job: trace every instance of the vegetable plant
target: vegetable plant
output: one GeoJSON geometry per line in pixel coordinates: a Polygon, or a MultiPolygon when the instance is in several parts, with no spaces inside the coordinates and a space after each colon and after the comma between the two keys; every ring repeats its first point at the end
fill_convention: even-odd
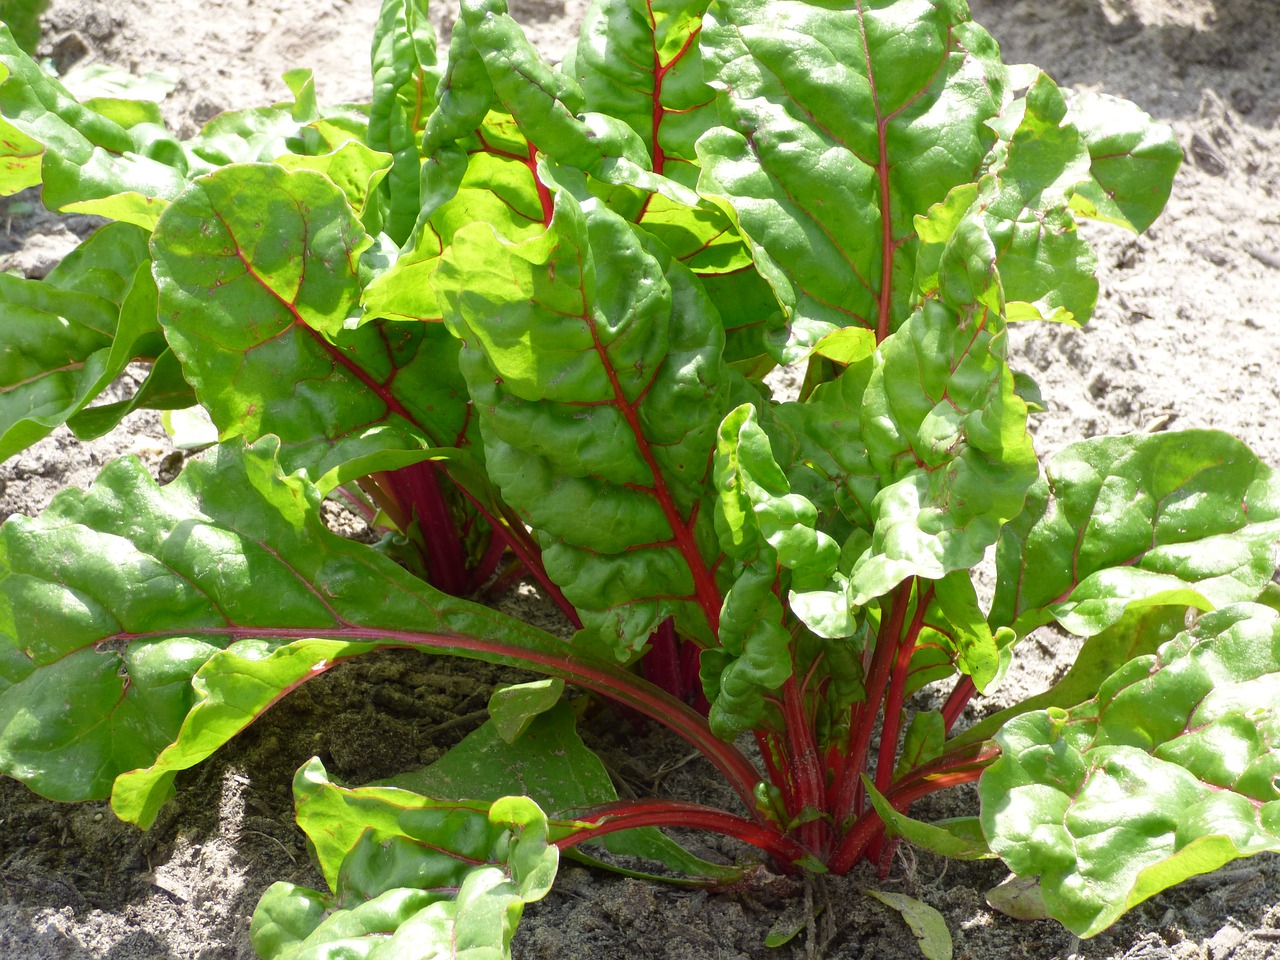
{"type": "Polygon", "coordinates": [[[1032,379],[1008,364],[1010,322],[1086,323],[1099,295],[1085,219],[1141,232],[1161,211],[1181,156],[1170,131],[1124,100],[1063,89],[1034,67],[1007,67],[962,0],[594,0],[570,57],[553,67],[534,50],[499,0],[465,0],[442,58],[422,0],[385,0],[372,47],[372,102],[321,106],[307,72],[286,73],[291,102],[219,115],[186,142],[167,133],[154,103],[102,97],[81,103],[1,36],[4,191],[39,186],[49,208],[110,219],[41,282],[0,275],[0,450],[10,456],[63,423],[85,438],[110,430],[131,408],[203,406],[220,441],[163,488],[132,458],[111,463],[88,491],[64,490],[39,518],[13,517],[0,530],[0,769],[51,799],[110,798],[117,816],[147,827],[173,791],[174,774],[201,761],[296,686],[341,662],[389,646],[525,667],[547,678],[495,692],[489,721],[433,766],[372,785],[341,786],[313,759],[294,777],[298,816],[329,890],[272,886],[252,920],[262,957],[505,955],[523,906],[549,889],[560,855],[641,857],[698,883],[734,884],[749,866],[699,861],[656,828],[697,827],[744,841],[776,870],[843,873],[905,841],[954,857],[1001,857],[1018,876],[1038,877],[1047,912],[1084,937],[1170,884],[1280,843],[1280,626],[1272,582],[1280,533],[1280,482],[1239,440],[1211,431],[1087,438],[1039,461],[1026,425],[1044,403],[1032,379]],[[603,766],[578,736],[569,688],[667,728],[705,756],[738,796],[732,810],[667,798],[618,799],[603,766]],[[996,713],[965,709],[996,686],[1032,631],[1054,624],[1084,640],[1070,671],[1048,691],[996,713]],[[533,579],[573,626],[566,640],[475,602],[477,591],[523,576],[533,579]],[[912,803],[938,790],[977,783],[981,816],[929,823],[910,817],[912,803]],[[337,537],[320,519],[325,497],[342,497],[389,532],[374,546],[337,537]],[[130,361],[151,369],[131,400],[94,403],[130,361]],[[780,396],[766,375],[782,364],[804,371],[798,395],[780,396]],[[995,595],[979,595],[974,569],[994,555],[995,595]]]}

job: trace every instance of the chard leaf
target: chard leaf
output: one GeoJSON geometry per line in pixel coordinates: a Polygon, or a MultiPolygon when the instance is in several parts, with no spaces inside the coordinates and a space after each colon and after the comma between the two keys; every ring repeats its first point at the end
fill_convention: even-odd
{"type": "Polygon", "coordinates": [[[390,154],[393,160],[387,183],[389,206],[386,229],[397,245],[406,242],[417,219],[420,206],[419,186],[422,157],[420,150],[427,119],[433,109],[441,72],[437,65],[435,32],[429,20],[427,0],[383,0],[372,48],[373,97],[370,111],[367,142],[370,148],[390,154]]]}
{"type": "Polygon", "coordinates": [[[322,174],[340,188],[353,212],[359,217],[364,216],[372,192],[381,183],[391,167],[392,158],[356,141],[347,141],[338,148],[322,154],[311,156],[288,153],[275,158],[275,163],[289,171],[307,169],[322,174]]]}
{"type": "Polygon", "coordinates": [[[508,797],[489,804],[444,803],[392,788],[344,788],[330,782],[322,765],[314,759],[299,771],[294,783],[299,823],[308,834],[333,895],[328,895],[287,883],[278,883],[267,891],[255,912],[250,930],[255,949],[264,960],[319,960],[323,957],[430,957],[485,958],[510,957],[509,944],[524,905],[547,894],[558,868],[558,850],[548,842],[547,817],[526,797],[508,797]]]}
{"type": "Polygon", "coordinates": [[[1036,476],[1036,459],[1026,427],[1027,407],[1014,391],[1013,379],[1005,362],[1005,333],[997,314],[981,301],[981,292],[973,304],[958,311],[938,301],[928,301],[881,345],[882,362],[872,372],[860,413],[861,433],[870,461],[883,486],[870,505],[874,525],[870,544],[849,574],[857,606],[883,594],[911,575],[933,580],[976,565],[999,534],[1001,525],[1021,512],[1027,491],[1036,476]]]}
{"type": "Polygon", "coordinates": [[[1170,194],[1173,180],[1182,160],[1182,153],[1172,129],[1168,125],[1154,123],[1147,114],[1131,102],[1097,92],[1068,92],[1069,118],[1078,128],[1086,143],[1090,156],[1090,179],[1077,187],[1071,200],[1072,209],[1077,215],[1116,224],[1136,232],[1145,231],[1164,208],[1170,194]]]}
{"type": "Polygon", "coordinates": [[[1145,606],[1135,604],[1129,607],[1115,624],[1087,639],[1073,658],[1066,675],[1049,689],[991,715],[949,740],[953,748],[988,739],[1011,718],[1023,713],[1055,707],[1072,707],[1092,697],[1105,679],[1121,666],[1138,656],[1154,653],[1160,646],[1185,629],[1186,609],[1175,605],[1145,606]]]}
{"type": "Polygon", "coordinates": [[[73,419],[137,357],[165,348],[156,319],[156,290],[151,278],[144,231],[125,224],[109,224],[87,240],[41,282],[0,274],[0,298],[5,322],[0,327],[0,456],[6,458],[49,434],[58,425],[73,419]]]}
{"type": "Polygon", "coordinates": [[[41,183],[41,162],[44,151],[43,144],[24,133],[6,120],[0,119],[0,195],[9,196],[41,183]]]}
{"type": "MultiPolygon", "coordinates": [[[[248,450],[227,443],[188,465],[174,483],[159,489],[136,459],[116,460],[89,491],[64,490],[39,519],[14,516],[0,530],[0,769],[54,799],[105,798],[119,774],[157,764],[126,781],[120,802],[144,821],[153,813],[174,772],[206,756],[293,685],[367,644],[416,646],[513,664],[546,663],[548,673],[568,680],[562,642],[491,610],[440,594],[374,550],[330,533],[320,517],[320,493],[302,478],[281,476],[272,438],[248,450]],[[194,689],[191,679],[207,663],[194,689]]],[[[611,685],[625,688],[628,677],[617,670],[611,685]]]]}
{"type": "MultiPolygon", "coordinates": [[[[526,795],[554,817],[571,817],[579,811],[619,799],[608,773],[598,756],[586,747],[576,729],[576,715],[570,703],[561,702],[531,718],[529,724],[513,739],[508,737],[497,714],[430,766],[383,781],[383,785],[394,786],[432,797],[486,801],[512,794],[526,795]]],[[[609,833],[599,841],[612,854],[654,861],[686,876],[727,882],[741,877],[741,869],[713,864],[694,856],[655,827],[648,827],[609,833]]],[[[552,838],[559,838],[577,830],[553,823],[552,838]]]]}
{"type": "Polygon", "coordinates": [[[510,17],[505,0],[463,0],[460,10],[470,38],[481,57],[496,97],[536,148],[561,163],[589,172],[606,182],[621,183],[652,182],[643,176],[651,164],[642,141],[625,122],[607,114],[584,113],[585,95],[576,81],[551,67],[534,48],[517,23],[510,17]]]}
{"type": "Polygon", "coordinates": [[[878,329],[882,338],[909,315],[910,280],[917,249],[913,221],[958,185],[971,182],[995,136],[985,125],[1001,108],[1005,76],[994,41],[969,21],[964,3],[844,2],[816,7],[773,0],[717,0],[709,8],[701,41],[708,82],[719,91],[723,128],[708,130],[696,147],[703,169],[698,191],[730,208],[751,240],[758,267],[771,279],[792,325],[787,338],[770,344],[779,363],[799,359],[827,332],[847,325],[878,329]]]}
{"type": "Polygon", "coordinates": [[[622,658],[630,658],[660,622],[674,615],[680,632],[710,637],[719,618],[721,595],[710,570],[718,550],[705,492],[717,422],[730,405],[720,349],[724,340],[715,310],[693,277],[660,246],[594,200],[582,205],[563,189],[556,195],[554,220],[544,235],[510,244],[482,223],[459,230],[435,275],[436,290],[446,308],[446,322],[464,344],[460,361],[481,421],[488,471],[505,499],[539,535],[547,572],[581,613],[591,635],[622,658]]]}
{"type": "Polygon", "coordinates": [[[697,166],[694,145],[699,136],[716,124],[715,91],[704,83],[699,36],[709,0],[681,0],[641,5],[622,0],[593,0],[586,13],[573,63],[573,76],[582,89],[587,108],[623,120],[645,144],[654,170],[691,187],[696,182],[697,166]]]}
{"type": "Polygon", "coordinates": [[[22,158],[21,171],[10,184],[22,182],[29,186],[34,173],[31,140],[43,147],[41,172],[44,202],[50,209],[59,210],[71,203],[135,192],[143,197],[170,199],[184,188],[188,162],[177,142],[166,135],[148,140],[144,131],[135,132],[79,103],[58,80],[47,73],[18,47],[7,27],[0,24],[0,109],[9,127],[16,128],[24,137],[13,156],[22,158]]]}
{"type": "Polygon", "coordinates": [[[900,836],[916,846],[952,859],[969,860],[991,859],[993,855],[983,835],[977,818],[967,817],[929,822],[915,820],[900,812],[877,790],[869,777],[864,774],[861,779],[871,804],[884,822],[890,836],[900,836]]]}
{"type": "Polygon", "coordinates": [[[948,286],[967,292],[975,277],[984,282],[994,263],[1006,304],[1004,313],[1008,321],[1038,319],[1081,325],[1091,317],[1097,300],[1096,259],[1091,246],[1076,232],[1076,223],[1068,205],[1075,188],[1089,178],[1089,156],[1079,130],[1070,122],[1063,93],[1042,73],[1023,98],[1014,102],[992,126],[1002,134],[986,163],[987,171],[978,183],[956,187],[943,202],[915,221],[922,243],[915,284],[920,295],[929,298],[948,286]]]}
{"type": "Polygon", "coordinates": [[[1275,571],[1274,547],[1280,536],[1280,487],[1273,472],[1237,439],[1215,431],[1184,432],[1091,439],[1069,446],[1046,462],[1044,477],[1030,490],[1026,511],[1003,530],[997,550],[998,584],[990,616],[992,625],[1011,626],[1020,637],[1052,619],[1080,636],[1093,636],[1118,622],[1130,605],[1170,605],[1208,610],[1227,603],[1255,600],[1275,571]]]}
{"type": "Polygon", "coordinates": [[[324,176],[309,170],[286,171],[271,163],[231,166],[199,179],[165,211],[153,238],[161,323],[199,398],[225,438],[242,434],[251,441],[270,432],[281,438],[286,469],[306,468],[317,478],[348,462],[391,448],[402,450],[453,446],[461,440],[469,422],[461,380],[453,370],[457,346],[440,325],[372,323],[348,330],[347,320],[356,312],[360,288],[358,257],[371,243],[341,190],[324,176]]]}
{"type": "Polygon", "coordinates": [[[1110,925],[1122,912],[1175,883],[1260,851],[1280,851],[1280,751],[1280,615],[1268,607],[1242,603],[1203,615],[1195,626],[1148,655],[1133,659],[1104,682],[1095,699],[1066,710],[1056,708],[1017,716],[996,735],[1003,756],[984,771],[980,783],[983,826],[993,849],[1021,877],[1040,876],[1047,911],[1079,936],[1090,937],[1110,925]]]}

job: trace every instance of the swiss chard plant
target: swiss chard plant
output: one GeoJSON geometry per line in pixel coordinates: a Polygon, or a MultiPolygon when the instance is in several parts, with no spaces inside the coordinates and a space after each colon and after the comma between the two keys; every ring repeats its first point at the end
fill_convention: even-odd
{"type": "Polygon", "coordinates": [[[105,97],[82,102],[0,36],[0,188],[39,187],[49,208],[111,219],[40,282],[0,275],[0,451],[8,457],[64,423],[83,438],[107,432],[131,409],[203,406],[220,441],[163,488],[132,458],[110,464],[89,491],[64,490],[39,518],[13,517],[0,529],[0,769],[51,799],[109,798],[120,818],[150,826],[180,771],[203,760],[297,685],[348,659],[391,646],[525,667],[547,678],[496,692],[489,721],[436,764],[375,785],[340,786],[315,759],[295,775],[298,817],[329,890],[272,886],[252,920],[263,958],[504,956],[523,906],[548,890],[560,855],[642,857],[701,883],[731,885],[749,868],[699,861],[656,828],[693,826],[743,840],[776,870],[842,873],[907,841],[953,857],[1001,857],[1018,876],[1038,878],[1047,911],[1082,937],[1098,933],[1129,907],[1188,876],[1280,844],[1280,622],[1271,586],[1280,534],[1280,480],[1239,441],[1213,431],[1087,438],[1040,462],[1026,425],[1043,404],[1033,380],[1008,364],[1010,322],[1086,323],[1099,295],[1084,219],[1141,232],[1161,211],[1181,156],[1170,131],[1127,102],[1063,89],[1033,67],[1007,67],[962,0],[594,0],[570,57],[553,67],[534,50],[499,0],[465,0],[443,58],[421,0],[385,0],[372,50],[372,103],[321,106],[307,72],[286,74],[292,102],[220,115],[185,142],[167,132],[154,103],[105,97]],[[570,688],[667,727],[703,755],[738,795],[731,809],[666,798],[618,799],[602,764],[578,737],[570,688]],[[998,685],[1029,633],[1052,624],[1084,640],[1070,671],[1048,691],[997,713],[965,708],[998,685]],[[534,580],[574,628],[556,637],[473,600],[519,576],[534,580]],[[912,803],[938,790],[977,782],[981,816],[929,823],[910,817],[912,803]],[[325,497],[342,497],[388,533],[376,546],[339,538],[320,519],[325,497]],[[129,362],[150,366],[130,400],[98,400],[129,362]],[[780,396],[764,377],[781,364],[804,371],[798,395],[780,396]],[[994,554],[994,597],[975,588],[975,568],[994,554]]]}

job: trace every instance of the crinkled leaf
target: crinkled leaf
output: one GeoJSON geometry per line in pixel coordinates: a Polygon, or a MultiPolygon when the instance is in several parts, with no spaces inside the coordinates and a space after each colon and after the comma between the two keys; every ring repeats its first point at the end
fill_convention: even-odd
{"type": "Polygon", "coordinates": [[[7,121],[0,119],[0,196],[10,196],[41,182],[41,164],[44,148],[40,142],[30,137],[7,121]]]}
{"type": "Polygon", "coordinates": [[[1204,610],[1227,603],[1254,600],[1270,580],[1275,568],[1274,546],[1280,538],[1280,483],[1244,444],[1228,435],[1211,430],[1090,439],[1067,447],[1045,462],[1045,474],[1029,493],[1026,511],[1003,531],[997,553],[998,583],[990,618],[993,625],[1010,625],[1020,636],[1053,619],[1075,634],[1089,637],[1116,623],[1130,604],[1167,604],[1204,610]]]}
{"type": "Polygon", "coordinates": [[[694,144],[698,137],[716,123],[715,92],[703,82],[699,35],[708,0],[675,0],[665,3],[637,4],[622,0],[595,0],[587,10],[573,62],[573,76],[581,87],[587,108],[625,121],[647,146],[653,169],[692,187],[697,174],[694,144]]]}
{"type": "Polygon", "coordinates": [[[209,752],[239,728],[246,713],[259,710],[273,685],[277,697],[304,673],[307,656],[316,671],[335,653],[327,645],[302,643],[272,659],[271,650],[310,639],[417,646],[514,664],[527,654],[557,676],[566,677],[562,642],[494,611],[440,594],[371,548],[333,535],[322,522],[319,491],[298,477],[282,478],[272,439],[246,451],[228,443],[187,466],[176,481],[160,489],[136,459],[116,460],[89,491],[66,490],[37,519],[13,516],[0,532],[0,769],[58,800],[105,797],[119,773],[148,766],[182,733],[182,742],[163,760],[164,776],[209,752]],[[197,703],[190,677],[217,652],[246,640],[267,645],[217,662],[202,677],[204,702],[188,727],[182,725],[197,703]]]}
{"type": "Polygon", "coordinates": [[[871,464],[883,486],[870,505],[874,526],[871,543],[850,574],[858,605],[883,594],[911,575],[937,579],[977,564],[997,537],[1004,522],[1020,514],[1027,491],[1036,476],[1036,459],[1026,427],[1027,407],[1014,392],[1012,378],[1005,362],[1005,335],[997,315],[984,308],[958,320],[945,304],[930,300],[881,345],[882,363],[873,371],[861,410],[861,433],[871,464]]]}
{"type": "Polygon", "coordinates": [[[231,166],[196,181],[164,214],[152,241],[162,324],[200,400],[225,437],[243,435],[252,440],[271,432],[283,440],[282,458],[289,470],[306,467],[316,478],[349,461],[390,448],[405,450],[452,446],[462,438],[468,422],[464,388],[454,366],[457,346],[440,325],[371,323],[349,330],[345,323],[359,307],[359,255],[370,243],[341,190],[323,175],[307,170],[288,172],[271,163],[231,166]]]}
{"type": "Polygon", "coordinates": [[[392,155],[393,163],[386,183],[389,202],[386,230],[396,243],[404,243],[417,220],[420,206],[419,185],[422,159],[420,147],[427,119],[433,109],[441,71],[437,66],[435,31],[429,19],[426,0],[384,0],[375,33],[372,50],[373,97],[369,115],[368,147],[392,155]]]}
{"type": "Polygon", "coordinates": [[[969,21],[965,5],[957,3],[843,3],[815,6],[767,0],[719,0],[710,6],[701,40],[708,82],[721,92],[721,116],[727,127],[710,130],[697,144],[703,171],[699,192],[719,199],[736,213],[741,229],[754,240],[757,264],[770,274],[792,321],[789,336],[771,346],[780,363],[797,359],[830,330],[846,326],[895,329],[909,313],[910,277],[916,253],[913,219],[946,196],[951,187],[970,182],[995,138],[985,124],[1001,108],[1005,74],[992,39],[969,21]]]}
{"type": "Polygon", "coordinates": [[[275,162],[289,171],[307,169],[321,173],[341,189],[356,216],[363,216],[372,191],[381,183],[391,167],[391,158],[357,141],[347,141],[335,150],[319,155],[311,156],[288,153],[275,158],[275,162]]]}
{"type": "Polygon", "coordinates": [[[993,125],[1002,137],[985,164],[986,172],[978,183],[959,187],[915,224],[922,243],[914,285],[921,296],[947,295],[983,283],[994,267],[1006,302],[1005,315],[1008,320],[1042,319],[1081,325],[1091,317],[1097,299],[1096,258],[1091,247],[1077,232],[1075,218],[1067,207],[1075,187],[1089,178],[1089,156],[1079,131],[1067,117],[1067,105],[1060,90],[1042,73],[1021,100],[1015,101],[993,125]]]}
{"type": "Polygon", "coordinates": [[[269,889],[256,910],[250,929],[256,951],[267,960],[318,960],[323,957],[469,958],[473,960],[508,957],[510,941],[525,903],[542,898],[550,887],[558,865],[558,850],[548,842],[547,817],[526,797],[508,797],[489,804],[441,803],[395,788],[344,788],[330,782],[318,760],[311,760],[295,777],[299,823],[309,835],[332,891],[331,896],[282,882],[269,889]]]}
{"type": "Polygon", "coordinates": [[[1189,876],[1209,872],[1236,858],[1280,849],[1280,620],[1274,609],[1241,603],[1202,616],[1196,626],[1163,645],[1156,654],[1135,658],[1105,681],[1095,699],[1065,711],[1057,708],[1017,716],[996,735],[1003,756],[984,771],[980,784],[983,826],[993,848],[1019,876],[1040,875],[1047,911],[1079,936],[1092,936],[1108,926],[1125,910],[1189,876]]]}
{"type": "Polygon", "coordinates": [[[705,492],[716,423],[729,406],[716,310],[686,269],[668,258],[665,250],[594,201],[583,206],[561,189],[550,228],[543,235],[513,245],[480,223],[459,231],[435,275],[436,290],[446,308],[446,321],[464,344],[460,362],[482,422],[488,471],[504,497],[540,536],[547,572],[577,607],[594,635],[620,656],[628,658],[662,621],[674,615],[681,630],[706,636],[718,618],[721,598],[709,568],[718,551],[705,492]]]}

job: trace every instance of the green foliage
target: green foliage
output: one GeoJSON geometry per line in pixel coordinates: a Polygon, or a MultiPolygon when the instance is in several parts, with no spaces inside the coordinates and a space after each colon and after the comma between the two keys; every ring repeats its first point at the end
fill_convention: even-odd
{"type": "MultiPolygon", "coordinates": [[[[300,683],[345,659],[391,645],[527,667],[550,679],[496,694],[488,721],[434,766],[365,787],[335,785],[314,759],[295,778],[299,814],[328,891],[275,885],[253,918],[254,945],[264,957],[505,957],[523,906],[546,893],[562,851],[598,863],[580,844],[647,861],[687,883],[725,883],[742,874],[695,858],[657,828],[702,827],[752,843],[782,867],[842,872],[904,840],[955,858],[1001,857],[1020,875],[1039,877],[1047,912],[1085,936],[1172,882],[1277,844],[1275,690],[1280,642],[1267,598],[1280,540],[1280,481],[1237,440],[1210,432],[1088,439],[1039,464],[1026,425],[1045,401],[1007,356],[1010,322],[1087,323],[1099,295],[1083,218],[1141,231],[1160,213],[1180,158],[1172,133],[1126,102],[1064,90],[1036,69],[1009,69],[961,0],[594,2],[565,65],[543,61],[499,0],[464,0],[446,58],[438,52],[423,0],[384,0],[372,49],[372,103],[326,107],[305,71],[286,74],[294,101],[225,114],[180,142],[146,102],[101,96],[81,104],[0,31],[0,192],[41,185],[47,206],[112,218],[41,282],[0,277],[0,453],[13,455],[64,422],[83,437],[106,432],[131,408],[203,406],[220,441],[162,489],[132,460],[109,465],[89,492],[63,491],[39,519],[13,518],[0,531],[0,770],[59,800],[110,796],[121,818],[151,824],[180,770],[197,764],[300,683]],[[567,687],[609,698],[679,734],[728,780],[738,808],[619,796],[579,734],[567,687]],[[953,728],[967,701],[998,684],[1027,634],[1052,623],[1086,638],[1078,660],[1057,685],[962,732],[953,728]],[[459,596],[524,571],[581,630],[566,641],[459,596]],[[979,780],[982,816],[929,825],[907,812],[927,792],[979,780]],[[321,523],[321,498],[341,492],[387,533],[378,547],[340,539],[321,523]],[[775,397],[763,378],[778,362],[808,364],[799,397],[775,397]],[[132,361],[152,366],[134,397],[105,405],[101,392],[132,361]],[[999,582],[989,609],[978,599],[972,569],[994,548],[999,582]],[[941,707],[912,712],[907,700],[929,683],[942,686],[941,707]],[[763,752],[758,766],[732,744],[749,730],[763,752]]],[[[928,906],[885,896],[939,957],[950,943],[928,906]]]]}

